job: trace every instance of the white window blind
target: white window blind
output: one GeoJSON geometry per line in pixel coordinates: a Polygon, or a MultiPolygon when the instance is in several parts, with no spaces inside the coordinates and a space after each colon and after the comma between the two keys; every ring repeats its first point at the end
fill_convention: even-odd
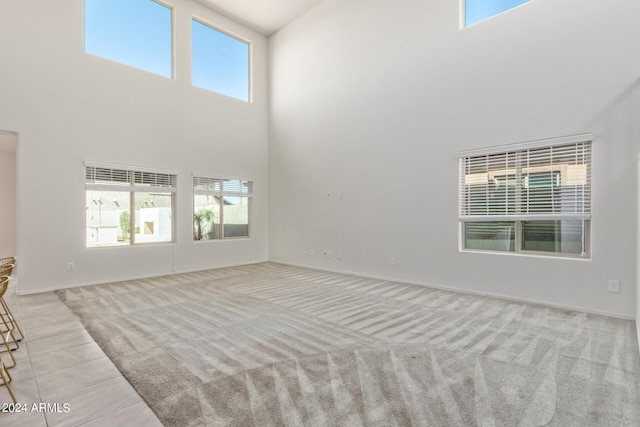
{"type": "Polygon", "coordinates": [[[251,197],[251,186],[252,182],[247,180],[231,179],[224,179],[214,178],[206,176],[202,176],[194,174],[193,179],[193,188],[194,194],[209,195],[232,196],[238,196],[251,197]]]}
{"type": "Polygon", "coordinates": [[[548,140],[553,145],[545,145],[545,141],[500,148],[505,151],[467,154],[462,153],[459,160],[460,167],[459,192],[459,216],[461,221],[469,222],[478,221],[497,221],[564,220],[568,219],[587,220],[591,218],[591,139],[570,137],[571,142],[566,143],[568,139],[548,140]]]}
{"type": "Polygon", "coordinates": [[[230,195],[248,195],[250,192],[250,182],[241,180],[229,179],[225,179],[223,182],[223,193],[230,195]]]}
{"type": "Polygon", "coordinates": [[[152,190],[156,192],[165,192],[172,193],[176,192],[176,175],[171,173],[147,171],[141,170],[116,168],[101,166],[94,166],[85,164],[85,180],[87,189],[110,189],[116,191],[120,190],[127,191],[147,191],[152,190]]]}
{"type": "Polygon", "coordinates": [[[193,176],[193,188],[194,194],[201,194],[205,195],[215,193],[219,193],[221,190],[221,180],[213,178],[197,176],[193,176]]]}
{"type": "Polygon", "coordinates": [[[129,170],[92,166],[86,166],[85,171],[86,184],[108,184],[106,185],[120,184],[129,185],[131,180],[129,170]]]}

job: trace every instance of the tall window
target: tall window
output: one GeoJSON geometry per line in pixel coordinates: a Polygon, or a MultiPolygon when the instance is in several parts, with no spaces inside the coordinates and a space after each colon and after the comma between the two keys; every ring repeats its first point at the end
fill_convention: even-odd
{"type": "Polygon", "coordinates": [[[462,249],[528,253],[539,253],[586,257],[589,253],[589,237],[591,214],[591,135],[579,135],[562,138],[460,153],[459,197],[462,249]]]}
{"type": "Polygon", "coordinates": [[[467,27],[487,19],[525,3],[526,3],[532,0],[463,0],[463,10],[464,26],[467,27]]]}
{"type": "Polygon", "coordinates": [[[86,247],[127,245],[145,243],[174,242],[175,195],[176,191],[176,175],[172,172],[97,164],[85,162],[86,202],[86,247]]]}
{"type": "Polygon", "coordinates": [[[172,78],[172,9],[152,0],[85,0],[85,51],[108,59],[167,77],[172,78]]]}
{"type": "Polygon", "coordinates": [[[213,178],[194,174],[193,181],[193,240],[212,240],[245,237],[249,237],[252,190],[252,181],[213,178]]]}
{"type": "Polygon", "coordinates": [[[249,44],[243,41],[217,30],[194,19],[192,23],[192,85],[245,101],[249,101],[249,44]]]}

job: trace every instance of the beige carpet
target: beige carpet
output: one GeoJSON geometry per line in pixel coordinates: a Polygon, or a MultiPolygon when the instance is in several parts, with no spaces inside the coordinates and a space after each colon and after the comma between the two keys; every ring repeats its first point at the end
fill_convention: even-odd
{"type": "Polygon", "coordinates": [[[259,264],[57,291],[58,296],[83,319],[83,324],[166,426],[409,426],[640,426],[640,382],[638,353],[633,322],[589,314],[432,289],[424,287],[305,269],[272,263],[259,264]]]}

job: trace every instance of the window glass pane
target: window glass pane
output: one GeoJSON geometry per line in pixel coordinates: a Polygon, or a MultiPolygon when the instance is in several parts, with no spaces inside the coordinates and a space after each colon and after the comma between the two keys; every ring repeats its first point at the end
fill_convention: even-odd
{"type": "Polygon", "coordinates": [[[465,0],[465,26],[469,26],[489,18],[527,2],[531,0],[465,0]]]}
{"type": "Polygon", "coordinates": [[[550,171],[551,172],[533,173],[524,177],[523,205],[522,208],[523,213],[557,213],[562,212],[562,206],[563,198],[561,197],[560,180],[560,172],[550,171]]]}
{"type": "Polygon", "coordinates": [[[172,74],[172,10],[151,0],[85,0],[85,51],[89,53],[164,76],[170,78],[172,74]]]}
{"type": "Polygon", "coordinates": [[[226,193],[232,192],[233,193],[238,193],[249,194],[249,181],[233,180],[223,180],[223,191],[226,193]]]}
{"type": "Polygon", "coordinates": [[[193,85],[245,101],[249,101],[249,44],[214,29],[195,20],[192,20],[192,81],[193,85]]]}
{"type": "MultiPolygon", "coordinates": [[[[559,253],[576,254],[581,254],[583,251],[583,220],[563,220],[561,221],[523,221],[522,226],[523,233],[522,246],[523,251],[524,250],[559,253]]],[[[585,230],[588,222],[584,220],[585,230]]]]}
{"type": "Polygon", "coordinates": [[[514,175],[502,175],[491,177],[487,182],[487,184],[482,186],[475,185],[466,187],[465,203],[466,201],[468,215],[503,215],[515,213],[515,190],[516,180],[514,175]]]}
{"type": "Polygon", "coordinates": [[[223,213],[224,229],[224,238],[235,237],[249,237],[249,198],[245,197],[224,197],[223,213]]]}
{"type": "Polygon", "coordinates": [[[221,238],[220,225],[220,201],[219,197],[210,195],[196,195],[194,197],[194,240],[212,240],[221,238]]]}
{"type": "Polygon", "coordinates": [[[464,183],[462,205],[463,215],[505,215],[515,213],[516,179],[515,173],[516,165],[516,154],[512,152],[472,157],[466,159],[464,163],[464,183]]]}
{"type": "Polygon", "coordinates": [[[501,251],[515,251],[515,222],[469,222],[464,224],[464,249],[471,249],[501,251]]]}
{"type": "Polygon", "coordinates": [[[130,206],[129,199],[129,192],[98,191],[86,191],[86,246],[90,247],[124,245],[128,245],[130,241],[129,210],[130,206]]]}
{"type": "Polygon", "coordinates": [[[172,241],[172,198],[171,194],[156,193],[136,192],[134,197],[135,199],[135,210],[134,214],[135,220],[135,243],[164,242],[168,242],[172,241]]]}
{"type": "Polygon", "coordinates": [[[582,144],[571,144],[530,150],[523,154],[523,169],[524,181],[522,213],[566,213],[589,212],[590,206],[589,184],[590,180],[589,164],[590,160],[590,148],[582,144]]]}

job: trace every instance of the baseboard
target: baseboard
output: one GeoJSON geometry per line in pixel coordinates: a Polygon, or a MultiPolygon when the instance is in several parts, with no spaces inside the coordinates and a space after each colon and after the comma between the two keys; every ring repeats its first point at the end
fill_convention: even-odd
{"type": "Polygon", "coordinates": [[[121,282],[125,281],[146,279],[171,275],[176,274],[182,274],[221,268],[237,267],[246,265],[259,264],[269,261],[265,259],[263,260],[253,260],[248,262],[220,265],[208,268],[201,268],[181,270],[177,270],[167,273],[152,275],[147,275],[129,276],[106,281],[102,280],[98,281],[73,284],[66,286],[56,286],[29,291],[20,291],[19,286],[16,290],[16,295],[29,295],[65,289],[70,289],[78,287],[98,285],[121,282]]]}
{"type": "Polygon", "coordinates": [[[565,305],[548,302],[515,297],[504,295],[478,291],[417,281],[408,280],[395,278],[337,269],[331,269],[279,260],[271,258],[270,262],[278,263],[292,266],[330,272],[358,276],[373,279],[417,285],[435,289],[462,293],[472,295],[490,297],[509,301],[539,305],[560,309],[574,311],[591,314],[628,320],[635,320],[635,316],[630,316],[614,313],[602,312],[594,310],[590,310],[574,306],[565,305]]]}

